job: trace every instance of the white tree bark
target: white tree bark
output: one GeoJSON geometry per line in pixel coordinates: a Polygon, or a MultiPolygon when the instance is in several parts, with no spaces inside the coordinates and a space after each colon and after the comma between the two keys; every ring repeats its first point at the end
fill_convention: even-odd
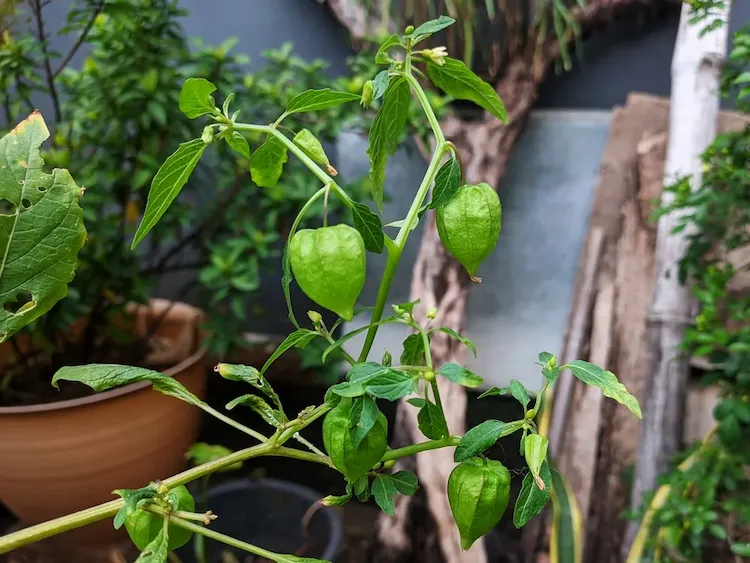
{"type": "MultiPolygon", "coordinates": [[[[683,412],[689,372],[689,357],[680,350],[685,328],[693,322],[692,300],[687,286],[681,284],[678,278],[678,265],[687,248],[689,229],[677,234],[671,234],[680,217],[677,212],[661,217],[658,224],[656,250],[657,279],[648,322],[647,338],[650,345],[650,367],[646,384],[644,417],[631,504],[637,509],[644,493],[656,486],[658,476],[668,469],[669,459],[681,446],[683,412]]],[[[690,24],[690,6],[684,2],[672,62],[672,75],[669,137],[664,174],[664,184],[669,185],[681,177],[690,176],[693,191],[701,184],[701,154],[716,136],[719,108],[719,89],[721,68],[727,51],[728,30],[726,24],[701,36],[705,23],[690,24]]],[[[634,522],[627,530],[625,546],[629,546],[638,527],[634,522]]],[[[732,3],[728,1],[717,15],[727,22],[732,3]]],[[[674,196],[665,191],[662,203],[669,204],[674,196]]]]}

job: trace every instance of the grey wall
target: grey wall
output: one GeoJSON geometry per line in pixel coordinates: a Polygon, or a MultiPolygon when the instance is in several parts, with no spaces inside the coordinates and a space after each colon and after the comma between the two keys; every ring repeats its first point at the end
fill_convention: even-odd
{"type": "MultiPolygon", "coordinates": [[[[535,363],[540,351],[560,352],[565,331],[579,255],[585,236],[601,156],[609,132],[609,112],[541,112],[534,113],[510,163],[500,194],[503,210],[503,226],[497,249],[478,270],[484,282],[470,289],[467,317],[467,334],[477,345],[480,357],[468,363],[483,378],[487,385],[507,385],[512,377],[533,388],[538,388],[543,380],[535,363]]],[[[387,221],[403,217],[424,167],[406,167],[406,155],[400,152],[388,168],[388,190],[395,200],[385,210],[387,221]]],[[[409,296],[409,268],[418,249],[419,231],[410,237],[401,270],[394,283],[390,304],[406,301],[409,296]]],[[[396,358],[401,354],[401,343],[407,333],[401,326],[385,325],[380,331],[370,359],[378,360],[386,349],[396,358]]],[[[365,143],[354,139],[349,142],[352,165],[366,168],[365,143]]],[[[363,291],[362,304],[372,305],[378,289],[373,282],[363,291]]],[[[382,259],[378,257],[368,263],[368,275],[382,272],[382,259]]],[[[347,350],[354,353],[359,351],[363,338],[349,340],[347,350]]],[[[347,328],[356,328],[369,322],[365,316],[356,318],[347,328]]]]}

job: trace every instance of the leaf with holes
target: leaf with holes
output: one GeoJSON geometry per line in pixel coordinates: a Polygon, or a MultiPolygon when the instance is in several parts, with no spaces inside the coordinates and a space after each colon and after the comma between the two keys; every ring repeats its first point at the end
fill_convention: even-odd
{"type": "Polygon", "coordinates": [[[82,210],[78,203],[83,191],[77,185],[66,169],[54,169],[51,174],[43,171],[44,162],[38,148],[50,135],[41,114],[35,112],[0,140],[0,343],[4,341],[23,327],[48,311],[67,294],[67,285],[73,278],[77,262],[77,255],[86,238],[82,210]]]}
{"type": "Polygon", "coordinates": [[[152,181],[143,218],[135,234],[131,248],[135,248],[157,223],[183,188],[199,161],[207,145],[199,138],[181,144],[176,151],[168,157],[155,176],[152,181]]]}

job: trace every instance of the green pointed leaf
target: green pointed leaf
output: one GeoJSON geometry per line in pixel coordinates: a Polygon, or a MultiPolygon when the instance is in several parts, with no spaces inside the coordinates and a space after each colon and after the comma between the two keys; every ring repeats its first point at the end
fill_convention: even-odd
{"type": "Polygon", "coordinates": [[[52,380],[52,386],[58,387],[58,381],[67,381],[83,383],[96,391],[102,391],[125,385],[146,381],[150,381],[156,391],[179,399],[197,406],[204,405],[203,401],[188,391],[183,385],[173,378],[149,369],[112,364],[91,364],[87,365],[63,367],[57,371],[52,380]]]}
{"type": "Polygon", "coordinates": [[[335,91],[326,88],[318,90],[308,90],[300,94],[291,100],[287,106],[286,111],[289,114],[321,110],[331,108],[346,102],[355,101],[360,100],[360,95],[351,93],[335,91]]]}
{"type": "Polygon", "coordinates": [[[279,397],[262,373],[252,366],[248,366],[236,364],[218,363],[213,370],[217,372],[224,378],[232,381],[243,382],[249,384],[260,391],[273,401],[279,411],[283,414],[283,408],[279,397]]]}
{"type": "Polygon", "coordinates": [[[367,394],[354,399],[350,413],[350,430],[353,443],[355,447],[359,447],[362,441],[375,424],[377,420],[379,412],[376,402],[367,394]]]}
{"type": "Polygon", "coordinates": [[[534,433],[528,435],[524,440],[524,456],[531,472],[535,477],[539,476],[543,462],[547,459],[547,451],[549,443],[547,438],[539,434],[534,433]]]}
{"type": "Polygon", "coordinates": [[[378,506],[387,514],[390,516],[395,516],[395,508],[393,498],[398,492],[395,485],[392,480],[388,479],[386,475],[378,474],[375,478],[372,485],[372,493],[378,506]]]}
{"type": "Polygon", "coordinates": [[[269,134],[263,144],[252,154],[250,168],[252,181],[260,187],[270,188],[276,185],[283,171],[284,164],[288,161],[287,148],[284,143],[273,135],[269,134]]]}
{"type": "Polygon", "coordinates": [[[547,463],[544,463],[541,470],[540,475],[545,487],[543,490],[538,487],[532,474],[528,473],[525,477],[522,484],[522,488],[517,499],[513,516],[514,525],[519,529],[524,526],[535,516],[541,512],[549,500],[552,486],[552,481],[550,471],[547,463]]]}
{"type": "Polygon", "coordinates": [[[364,385],[365,391],[375,397],[385,399],[390,401],[394,401],[416,392],[419,376],[413,376],[388,368],[388,371],[370,379],[364,385]]]}
{"type": "Polygon", "coordinates": [[[483,382],[482,378],[460,365],[453,363],[448,363],[441,366],[437,373],[457,384],[470,388],[475,388],[482,384],[483,382]]]}
{"type": "Polygon", "coordinates": [[[459,163],[455,158],[452,158],[443,164],[436,174],[432,200],[428,207],[432,209],[437,209],[445,206],[460,188],[461,178],[461,171],[459,163]]]}
{"type": "Polygon", "coordinates": [[[50,174],[44,172],[39,147],[50,136],[42,115],[36,111],[0,140],[0,344],[20,329],[47,312],[67,294],[67,284],[73,279],[79,250],[83,245],[86,235],[79,199],[83,193],[66,170],[56,169],[50,174]]]}
{"type": "Polygon", "coordinates": [[[354,364],[347,375],[347,381],[330,387],[331,392],[343,397],[357,397],[362,395],[366,392],[364,385],[372,379],[380,375],[387,373],[391,368],[372,362],[354,364]]]}
{"type": "Polygon", "coordinates": [[[118,495],[122,498],[124,503],[122,507],[115,516],[113,523],[115,530],[120,529],[128,516],[137,510],[141,501],[157,497],[157,490],[155,486],[150,485],[139,489],[117,489],[111,492],[118,495]]]}
{"type": "Polygon", "coordinates": [[[605,370],[594,364],[580,360],[576,360],[564,366],[561,366],[561,370],[567,368],[571,370],[574,375],[585,384],[592,385],[600,388],[605,396],[613,399],[627,407],[634,415],[641,419],[642,415],[638,400],[631,394],[630,394],[624,385],[620,383],[614,373],[605,370]]]}
{"type": "Polygon", "coordinates": [[[131,248],[135,248],[157,223],[178,195],[197,165],[207,146],[201,139],[196,139],[180,144],[176,151],[168,157],[155,176],[152,181],[143,218],[135,234],[131,248]]]}
{"type": "Polygon", "coordinates": [[[370,161],[369,181],[373,199],[378,207],[382,212],[384,181],[385,183],[385,173],[388,156],[394,153],[398,147],[409,114],[410,100],[410,90],[407,82],[403,79],[398,79],[390,83],[385,93],[381,108],[374,120],[369,133],[369,143],[368,154],[370,161]]]}
{"type": "Polygon", "coordinates": [[[298,329],[287,336],[283,342],[279,345],[265,363],[260,372],[262,376],[273,363],[277,359],[288,350],[293,347],[300,349],[303,349],[316,337],[320,335],[316,332],[308,329],[298,329]]]}
{"type": "MultiPolygon", "coordinates": [[[[186,458],[191,461],[193,465],[200,465],[223,458],[233,453],[233,451],[226,447],[221,445],[209,444],[202,442],[197,442],[190,446],[186,454],[186,458]]],[[[244,462],[240,461],[231,465],[218,469],[217,472],[227,472],[239,470],[242,466],[244,462]]]]}
{"type": "Polygon", "coordinates": [[[514,379],[511,379],[509,387],[510,392],[515,399],[521,403],[525,410],[528,405],[530,400],[528,392],[524,386],[518,381],[514,379]]]}
{"type": "Polygon", "coordinates": [[[322,144],[315,136],[312,132],[307,129],[302,129],[294,136],[293,140],[294,144],[301,148],[303,152],[315,162],[324,166],[328,166],[330,163],[322,144]]]}
{"type": "Polygon", "coordinates": [[[419,411],[418,416],[418,426],[421,432],[428,438],[434,440],[440,439],[444,437],[448,434],[447,424],[442,410],[436,405],[430,402],[426,402],[419,411]]]}
{"type": "Polygon", "coordinates": [[[403,341],[403,351],[400,358],[401,365],[418,366],[422,366],[425,362],[425,353],[423,341],[420,334],[411,334],[403,341]]]}
{"type": "Polygon", "coordinates": [[[393,483],[397,491],[401,494],[408,496],[413,496],[417,491],[419,487],[417,475],[409,471],[399,471],[389,476],[389,478],[393,483]]]}
{"type": "Polygon", "coordinates": [[[454,24],[456,20],[450,17],[442,15],[438,18],[425,22],[416,28],[410,35],[418,40],[440,31],[454,24]]]}
{"type": "Polygon", "coordinates": [[[507,124],[507,115],[503,103],[493,88],[476,75],[462,62],[446,56],[444,65],[428,63],[427,72],[433,83],[447,94],[454,98],[473,102],[491,113],[503,122],[507,124]]]}
{"type": "Polygon", "coordinates": [[[491,447],[501,438],[509,435],[523,428],[524,421],[518,421],[507,423],[496,420],[487,420],[469,430],[461,439],[454,453],[454,461],[458,463],[478,455],[491,447]]]}
{"type": "Polygon", "coordinates": [[[353,489],[354,493],[361,502],[367,502],[370,497],[370,485],[368,475],[364,475],[356,480],[353,485],[353,489]]]}
{"type": "Polygon", "coordinates": [[[236,131],[232,131],[232,133],[226,136],[225,139],[227,143],[233,150],[246,158],[250,159],[250,150],[248,142],[244,136],[240,133],[236,131]]]}
{"type": "Polygon", "coordinates": [[[390,64],[393,60],[390,55],[390,50],[397,46],[401,46],[401,41],[399,35],[393,34],[383,42],[376,54],[375,60],[376,64],[390,64]]]}
{"type": "Polygon", "coordinates": [[[404,303],[401,303],[393,305],[394,310],[398,312],[406,312],[412,314],[416,306],[421,303],[420,298],[412,301],[404,303]]]}
{"type": "Polygon", "coordinates": [[[425,399],[419,398],[412,398],[405,401],[409,404],[417,408],[421,408],[425,405],[427,401],[425,399]]]}
{"type": "Polygon", "coordinates": [[[383,70],[376,75],[373,79],[373,100],[377,100],[383,96],[388,87],[390,80],[389,74],[389,70],[383,70]]]}
{"type": "Polygon", "coordinates": [[[362,236],[365,244],[365,248],[370,252],[378,254],[383,252],[385,242],[382,224],[380,218],[367,205],[356,202],[352,202],[352,210],[354,226],[362,236]]]}
{"type": "Polygon", "coordinates": [[[392,363],[392,358],[391,354],[387,351],[386,351],[383,356],[382,361],[381,359],[381,364],[387,367],[391,367],[392,363]]]}
{"type": "Polygon", "coordinates": [[[226,404],[225,408],[229,411],[239,405],[247,406],[254,410],[267,423],[275,428],[277,428],[286,421],[284,415],[279,411],[274,409],[259,396],[251,394],[247,394],[236,398],[226,404]]]}
{"type": "Polygon", "coordinates": [[[295,327],[299,328],[299,324],[296,319],[291,300],[291,292],[290,288],[293,278],[293,276],[289,254],[289,245],[294,233],[290,232],[289,236],[285,244],[282,256],[282,291],[284,295],[289,319],[295,327]]]}
{"type": "Polygon", "coordinates": [[[135,563],[166,563],[167,561],[169,551],[168,546],[168,528],[165,524],[161,529],[157,535],[145,548],[136,560],[135,563]]]}
{"type": "Polygon", "coordinates": [[[188,118],[193,119],[207,114],[216,113],[216,108],[215,103],[211,95],[216,90],[216,86],[208,80],[201,78],[189,78],[184,83],[179,96],[179,108],[188,118]]]}
{"type": "Polygon", "coordinates": [[[438,331],[446,334],[457,340],[466,346],[472,352],[475,357],[477,357],[477,352],[476,348],[474,344],[471,340],[466,337],[462,336],[454,330],[447,327],[443,327],[435,329],[431,329],[430,332],[438,331]]]}
{"type": "Polygon", "coordinates": [[[542,367],[542,375],[552,384],[554,384],[560,373],[560,368],[556,364],[556,357],[552,354],[548,352],[541,352],[538,357],[539,363],[542,367]]]}

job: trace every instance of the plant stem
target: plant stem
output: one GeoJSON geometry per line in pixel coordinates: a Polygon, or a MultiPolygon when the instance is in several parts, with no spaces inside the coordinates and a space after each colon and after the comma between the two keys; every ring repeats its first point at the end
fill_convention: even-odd
{"type": "MultiPolygon", "coordinates": [[[[424,177],[405,219],[395,240],[395,244],[388,246],[388,256],[385,271],[382,278],[371,320],[372,324],[380,320],[387,300],[391,284],[411,230],[410,227],[416,218],[428,193],[447,147],[445,139],[435,115],[423,90],[416,79],[408,72],[403,75],[411,86],[429,122],[436,140],[436,147],[424,177]]],[[[368,330],[363,348],[359,358],[360,363],[366,361],[375,339],[379,325],[374,325],[368,330]]]]}
{"type": "MultiPolygon", "coordinates": [[[[331,184],[334,189],[337,189],[338,194],[344,193],[332,178],[319,166],[285,135],[274,127],[260,125],[241,123],[235,123],[232,127],[237,130],[242,130],[260,132],[266,133],[274,136],[284,144],[288,150],[294,154],[324,185],[331,184]]],[[[345,200],[349,201],[348,195],[345,200]]]]}
{"type": "MultiPolygon", "coordinates": [[[[116,514],[123,505],[122,499],[118,499],[23,529],[0,538],[0,555],[13,550],[55,535],[112,517],[116,514]]],[[[163,483],[170,488],[187,483],[239,462],[262,456],[287,457],[326,465],[330,465],[330,459],[315,454],[290,448],[275,446],[269,442],[234,452],[222,458],[208,462],[180,473],[164,480],[163,483]]],[[[302,421],[303,428],[315,418],[302,421]]]]}
{"type": "Polygon", "coordinates": [[[422,442],[418,444],[414,444],[400,448],[387,451],[381,459],[381,462],[398,459],[404,457],[410,456],[421,452],[448,447],[458,446],[461,438],[457,436],[449,436],[438,440],[433,440],[422,442]]]}
{"type": "Polygon", "coordinates": [[[252,429],[247,427],[218,411],[209,405],[202,402],[199,407],[206,412],[218,419],[235,428],[240,431],[257,439],[263,443],[267,442],[269,438],[258,432],[252,429]]]}
{"type": "Polygon", "coordinates": [[[185,529],[245,551],[272,561],[277,561],[284,556],[242,541],[208,528],[180,518],[173,515],[169,515],[170,522],[185,529]]]}
{"type": "MultiPolygon", "coordinates": [[[[339,348],[340,352],[348,363],[353,366],[357,361],[340,346],[339,348]]],[[[327,330],[323,335],[330,344],[335,344],[335,341],[331,335],[327,330]]]]}

